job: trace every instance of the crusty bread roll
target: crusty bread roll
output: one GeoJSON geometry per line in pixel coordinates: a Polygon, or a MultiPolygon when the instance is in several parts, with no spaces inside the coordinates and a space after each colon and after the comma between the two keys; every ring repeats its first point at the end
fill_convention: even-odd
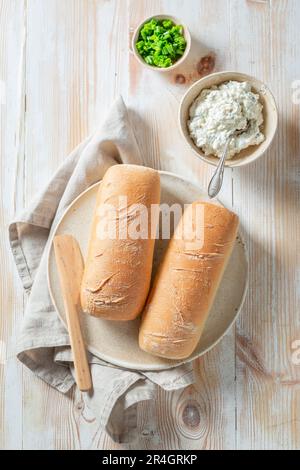
{"type": "Polygon", "coordinates": [[[134,319],[140,314],[147,298],[150,284],[156,228],[155,223],[155,216],[151,221],[150,212],[152,204],[160,204],[160,180],[159,173],[152,169],[140,166],[122,164],[113,166],[107,171],[99,188],[89,244],[87,257],[81,289],[81,302],[83,310],[88,314],[106,319],[122,321],[134,319]],[[137,237],[141,230],[137,225],[143,209],[146,213],[147,219],[142,218],[144,228],[147,232],[143,239],[137,237]],[[115,226],[115,234],[110,230],[115,226]]]}
{"type": "Polygon", "coordinates": [[[154,355],[172,359],[182,359],[188,357],[194,350],[198,343],[228,260],[235,242],[238,226],[238,217],[226,208],[213,204],[197,201],[187,207],[176,229],[156,277],[143,313],[139,336],[139,342],[141,349],[154,355]]]}

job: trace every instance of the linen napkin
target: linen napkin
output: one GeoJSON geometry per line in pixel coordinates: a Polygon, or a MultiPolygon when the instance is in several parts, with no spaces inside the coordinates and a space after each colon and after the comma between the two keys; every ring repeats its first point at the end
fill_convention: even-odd
{"type": "MultiPolygon", "coordinates": [[[[126,107],[120,96],[113,105],[106,119],[96,132],[79,145],[64,161],[46,187],[26,209],[9,225],[9,238],[14,259],[24,288],[29,296],[21,329],[17,342],[17,358],[39,377],[62,393],[66,393],[75,384],[69,337],[51,302],[47,284],[46,264],[47,244],[50,235],[65,210],[80,193],[102,178],[107,169],[112,165],[125,163],[130,164],[142,164],[141,153],[134,135],[126,107]]],[[[125,370],[114,366],[89,353],[93,386],[93,392],[83,394],[84,404],[92,410],[104,430],[117,442],[126,442],[136,438],[136,416],[137,404],[142,401],[154,399],[158,386],[170,391],[181,388],[193,383],[193,368],[191,363],[171,369],[155,372],[148,372],[125,370]]]]}

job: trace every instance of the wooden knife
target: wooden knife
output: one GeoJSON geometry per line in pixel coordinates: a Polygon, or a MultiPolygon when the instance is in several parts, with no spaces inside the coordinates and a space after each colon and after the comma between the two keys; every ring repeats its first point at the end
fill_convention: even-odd
{"type": "Polygon", "coordinates": [[[86,350],[81,329],[79,312],[80,302],[80,287],[83,274],[84,265],[79,245],[75,238],[70,235],[56,235],[53,242],[55,255],[60,281],[67,321],[68,328],[73,356],[75,371],[76,382],[78,387],[81,391],[87,391],[91,389],[92,385],[89,364],[88,365],[86,350]]]}

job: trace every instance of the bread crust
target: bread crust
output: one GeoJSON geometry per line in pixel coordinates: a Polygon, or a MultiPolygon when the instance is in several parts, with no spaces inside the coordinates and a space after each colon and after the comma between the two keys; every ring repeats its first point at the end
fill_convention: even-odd
{"type": "Polygon", "coordinates": [[[184,359],[192,353],[198,344],[226,266],[234,245],[238,228],[238,217],[232,212],[221,206],[200,201],[196,201],[186,209],[176,229],[157,274],[143,313],[139,336],[139,346],[145,351],[154,355],[172,359],[184,359]],[[199,241],[199,235],[190,231],[187,236],[183,231],[185,224],[192,221],[193,228],[197,220],[203,230],[203,238],[199,241]]]}
{"type": "Polygon", "coordinates": [[[129,224],[137,218],[140,213],[136,210],[130,210],[137,204],[142,204],[146,209],[148,216],[147,231],[151,232],[151,219],[149,215],[152,204],[160,204],[160,180],[159,173],[152,169],[140,166],[123,164],[113,166],[107,171],[99,188],[88,248],[88,252],[81,289],[81,304],[84,312],[94,316],[120,321],[133,320],[140,314],[144,305],[148,294],[150,284],[155,238],[133,239],[128,235],[124,239],[119,236],[119,228],[121,224],[129,224]],[[113,220],[116,225],[116,238],[99,236],[101,229],[113,220]],[[104,205],[108,205],[116,210],[114,214],[103,211],[104,205]]]}

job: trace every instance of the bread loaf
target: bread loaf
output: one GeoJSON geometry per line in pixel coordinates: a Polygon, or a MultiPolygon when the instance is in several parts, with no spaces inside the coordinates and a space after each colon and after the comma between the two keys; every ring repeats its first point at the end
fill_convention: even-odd
{"type": "Polygon", "coordinates": [[[238,226],[238,218],[235,214],[223,207],[213,204],[197,201],[187,207],[176,229],[157,274],[143,313],[139,336],[139,342],[141,349],[154,355],[172,359],[182,359],[188,357],[197,346],[228,260],[235,242],[238,226]],[[183,231],[183,227],[192,227],[187,230],[183,231]]]}
{"type": "MultiPolygon", "coordinates": [[[[123,164],[113,166],[107,171],[99,188],[88,249],[88,254],[81,289],[81,302],[83,310],[88,314],[112,320],[126,321],[136,318],[141,312],[147,297],[150,284],[155,236],[155,219],[151,221],[150,212],[152,204],[160,204],[160,180],[159,173],[152,169],[140,166],[123,164]],[[147,233],[145,238],[135,238],[130,231],[135,224],[139,225],[139,217],[143,222],[147,233]],[[144,209],[147,220],[140,215],[144,209]],[[154,235],[151,239],[151,231],[154,235]]],[[[136,233],[140,232],[137,227],[136,233]]]]}

